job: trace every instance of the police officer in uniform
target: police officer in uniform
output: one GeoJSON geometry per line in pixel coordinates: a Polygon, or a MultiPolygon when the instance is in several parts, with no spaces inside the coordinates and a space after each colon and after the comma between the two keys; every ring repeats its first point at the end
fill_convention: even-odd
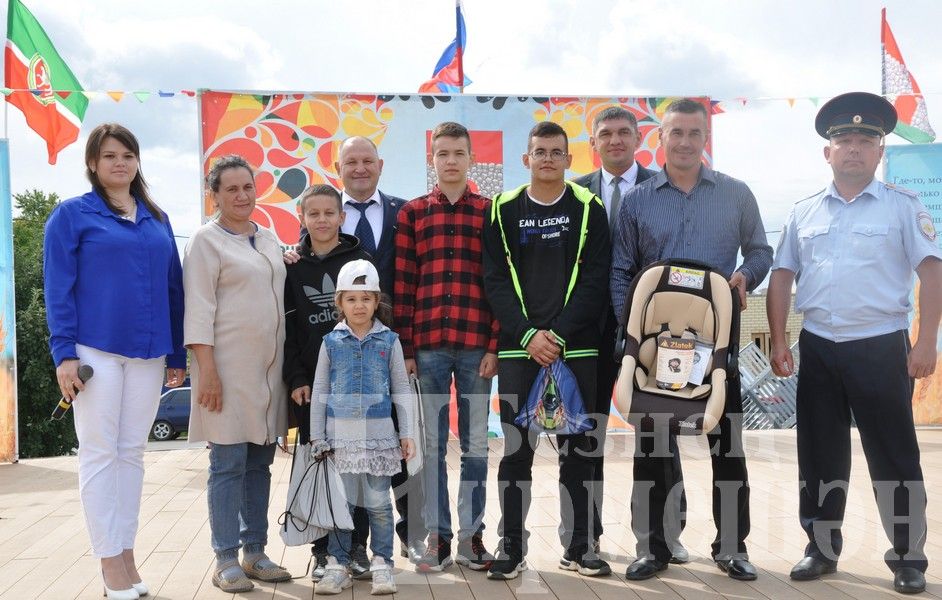
{"type": "Polygon", "coordinates": [[[933,374],[937,357],[936,346],[942,299],[942,259],[931,217],[915,194],[880,182],[873,177],[884,152],[884,137],[898,122],[894,107],[881,96],[856,91],[838,96],[821,107],[814,124],[818,133],[829,141],[823,153],[833,172],[833,182],[820,192],[795,204],[787,219],[775,257],[767,299],[772,342],[772,367],[777,376],[791,375],[795,364],[784,335],[792,284],[797,279],[796,310],[805,314],[801,333],[797,399],[797,434],[801,524],[809,539],[804,558],[790,571],[792,580],[811,580],[835,571],[842,547],[841,530],[851,463],[850,425],[853,417],[859,431],[883,525],[893,546],[883,557],[894,574],[894,588],[901,593],[918,593],[925,589],[926,498],[911,405],[913,379],[933,374]],[[918,339],[910,346],[908,331],[913,269],[920,278],[918,339]]]}

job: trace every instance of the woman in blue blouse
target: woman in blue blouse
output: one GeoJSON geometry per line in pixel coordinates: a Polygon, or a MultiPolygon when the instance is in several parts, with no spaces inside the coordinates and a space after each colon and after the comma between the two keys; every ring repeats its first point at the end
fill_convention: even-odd
{"type": "Polygon", "coordinates": [[[81,499],[94,554],[99,558],[107,597],[130,600],[149,593],[136,568],[133,549],[137,528],[143,481],[143,452],[158,406],[165,367],[167,386],[176,387],[184,380],[186,357],[182,344],[183,301],[182,270],[169,220],[152,200],[140,169],[138,141],[130,131],[118,124],[101,124],[90,133],[85,151],[86,174],[94,189],[86,194],[63,201],[51,214],[45,229],[44,252],[45,297],[51,350],[62,395],[74,400],[74,421],[79,444],[79,482],[81,499]],[[78,378],[79,363],[91,365],[95,375],[84,385],[78,378]]]}

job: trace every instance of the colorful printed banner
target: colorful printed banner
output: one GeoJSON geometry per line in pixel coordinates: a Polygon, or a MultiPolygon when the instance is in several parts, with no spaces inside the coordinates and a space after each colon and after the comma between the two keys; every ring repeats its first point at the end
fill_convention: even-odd
{"type": "Polygon", "coordinates": [[[0,140],[0,462],[9,462],[15,460],[18,452],[17,435],[16,358],[14,296],[14,280],[12,232],[12,206],[10,190],[8,140],[0,140]]]}
{"type": "Polygon", "coordinates": [[[929,122],[926,102],[914,77],[907,67],[894,36],[886,19],[886,8],[881,10],[881,45],[883,50],[882,71],[882,91],[894,105],[899,117],[894,133],[913,143],[930,143],[936,138],[935,133],[929,122]]]}
{"type": "MultiPolygon", "coordinates": [[[[930,213],[936,232],[942,231],[942,144],[918,144],[920,145],[887,146],[885,152],[885,182],[917,192],[930,213]]],[[[929,377],[916,380],[913,402],[914,419],[917,424],[926,425],[935,425],[942,424],[942,337],[940,337],[939,356],[937,360],[935,373],[929,377]]],[[[914,341],[918,333],[918,321],[914,320],[911,329],[911,336],[914,341]]],[[[917,315],[919,310],[917,293],[913,296],[917,315]]],[[[937,236],[936,243],[942,241],[937,236]]]]}
{"type": "MultiPolygon", "coordinates": [[[[643,166],[656,168],[665,161],[656,134],[664,111],[673,98],[450,96],[200,91],[201,142],[204,175],[214,159],[227,154],[240,154],[256,167],[257,206],[252,217],[255,222],[272,230],[285,247],[297,244],[300,230],[295,201],[306,187],[316,183],[328,183],[338,188],[343,186],[334,167],[342,140],[358,134],[374,141],[384,162],[379,188],[385,192],[408,199],[425,194],[435,183],[434,172],[427,159],[430,130],[443,121],[458,121],[470,129],[476,162],[469,175],[471,187],[487,197],[529,181],[529,174],[522,162],[532,125],[547,119],[559,123],[568,133],[573,161],[569,177],[590,173],[601,165],[588,144],[593,118],[601,109],[619,104],[636,115],[642,139],[636,157],[643,166]]],[[[489,420],[489,435],[500,435],[495,380],[489,420]]],[[[609,430],[626,430],[628,426],[613,409],[609,430]]],[[[208,219],[214,211],[208,196],[204,196],[203,219],[208,219]]],[[[452,405],[452,431],[457,432],[456,411],[452,405]]],[[[710,115],[714,112],[709,98],[701,98],[710,115]]],[[[705,159],[711,163],[712,150],[708,145],[705,159]]]]}
{"type": "MultiPolygon", "coordinates": [[[[637,158],[645,167],[663,163],[663,152],[658,146],[657,126],[670,98],[589,98],[328,94],[249,93],[204,91],[200,93],[201,134],[204,174],[214,159],[229,153],[242,154],[257,170],[258,205],[252,219],[274,231],[284,246],[297,244],[299,228],[295,202],[303,190],[314,183],[329,183],[339,188],[343,187],[334,166],[342,139],[358,134],[375,141],[384,164],[380,187],[385,192],[408,199],[424,194],[435,182],[426,158],[426,136],[439,122],[458,121],[470,129],[477,161],[470,175],[472,187],[487,197],[530,180],[522,161],[530,128],[546,118],[560,124],[567,131],[574,160],[569,175],[573,177],[596,170],[600,163],[589,147],[592,120],[599,110],[617,103],[636,114],[642,138],[637,158]]],[[[204,202],[204,219],[214,212],[207,197],[204,202]]],[[[708,162],[712,153],[709,146],[706,152],[708,162]]],[[[705,97],[702,101],[709,109],[710,101],[705,97]]]]}

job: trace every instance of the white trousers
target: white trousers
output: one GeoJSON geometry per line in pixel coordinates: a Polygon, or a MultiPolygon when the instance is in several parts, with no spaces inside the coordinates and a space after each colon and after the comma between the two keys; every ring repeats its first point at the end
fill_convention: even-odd
{"type": "Polygon", "coordinates": [[[129,358],[77,344],[76,349],[81,363],[90,365],[95,372],[73,403],[75,428],[79,443],[79,485],[85,518],[95,556],[100,558],[113,557],[133,548],[137,530],[143,483],[143,452],[157,411],[165,364],[164,357],[149,359],[129,358]]]}

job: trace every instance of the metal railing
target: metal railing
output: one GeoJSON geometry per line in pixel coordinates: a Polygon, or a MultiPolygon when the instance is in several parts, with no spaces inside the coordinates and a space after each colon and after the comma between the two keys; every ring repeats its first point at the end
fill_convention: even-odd
{"type": "Polygon", "coordinates": [[[790,377],[780,378],[773,374],[769,360],[765,355],[754,343],[750,343],[739,352],[739,366],[743,404],[743,425],[745,429],[794,429],[796,422],[797,378],[798,364],[798,342],[791,347],[795,362],[795,371],[790,377]]]}

